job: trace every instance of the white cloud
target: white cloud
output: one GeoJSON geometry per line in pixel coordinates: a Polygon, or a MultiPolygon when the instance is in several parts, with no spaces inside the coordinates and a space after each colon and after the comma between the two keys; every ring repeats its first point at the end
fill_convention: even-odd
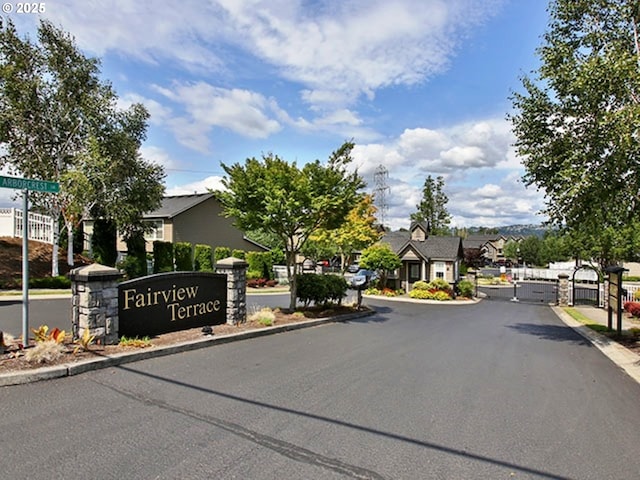
{"type": "Polygon", "coordinates": [[[276,102],[258,93],[242,89],[227,89],[213,86],[205,82],[187,83],[176,82],[171,89],[156,85],[152,86],[155,91],[174,103],[185,113],[166,120],[167,124],[181,144],[198,151],[208,153],[210,146],[209,135],[214,127],[224,128],[249,138],[265,138],[281,129],[281,123],[272,116],[286,117],[285,113],[278,107],[276,102]]]}
{"type": "Polygon", "coordinates": [[[371,190],[375,187],[373,176],[377,167],[382,165],[388,169],[390,192],[386,197],[388,206],[387,222],[393,228],[408,227],[410,214],[416,211],[416,204],[420,201],[425,178],[429,175],[433,177],[441,175],[445,178],[445,192],[449,198],[447,207],[456,226],[471,226],[476,225],[495,226],[519,223],[538,223],[542,220],[536,213],[542,208],[543,194],[533,189],[525,189],[521,179],[523,169],[512,148],[513,138],[506,120],[488,119],[435,130],[424,128],[407,129],[398,137],[386,143],[358,144],[353,151],[354,165],[367,181],[371,190]]]}
{"type": "Polygon", "coordinates": [[[326,0],[318,5],[298,0],[216,0],[208,2],[185,0],[170,6],[132,0],[92,1],[71,0],[48,10],[47,17],[73,32],[79,45],[99,56],[114,53],[153,64],[174,63],[176,67],[202,73],[228,74],[227,51],[238,47],[268,65],[277,67],[279,78],[299,83],[301,96],[314,107],[343,106],[354,103],[362,96],[372,98],[377,90],[388,86],[418,84],[445,69],[467,31],[492,15],[504,0],[373,0],[363,2],[356,0],[326,0]]]}
{"type": "Polygon", "coordinates": [[[217,190],[224,189],[222,182],[222,177],[218,176],[211,176],[199,181],[167,188],[165,194],[168,196],[185,195],[197,193],[205,193],[211,190],[217,190]]]}
{"type": "Polygon", "coordinates": [[[163,149],[159,147],[147,145],[143,145],[140,149],[140,152],[143,158],[151,162],[162,166],[166,169],[170,169],[178,167],[178,162],[171,158],[167,152],[163,149]]]}

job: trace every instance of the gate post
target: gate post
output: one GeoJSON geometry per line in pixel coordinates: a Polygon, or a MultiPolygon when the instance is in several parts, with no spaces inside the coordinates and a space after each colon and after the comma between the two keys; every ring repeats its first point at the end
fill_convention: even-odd
{"type": "Polygon", "coordinates": [[[478,296],[478,290],[477,273],[475,269],[469,268],[466,273],[466,277],[469,281],[473,283],[475,292],[473,297],[477,298],[478,296]]]}
{"type": "Polygon", "coordinates": [[[570,302],[569,295],[569,274],[562,273],[558,275],[559,282],[558,291],[558,305],[562,307],[569,306],[570,302]]]}
{"type": "Polygon", "coordinates": [[[248,264],[246,261],[233,257],[228,257],[217,262],[215,266],[216,273],[227,274],[227,324],[235,325],[246,322],[247,314],[246,289],[246,275],[248,264]]]}

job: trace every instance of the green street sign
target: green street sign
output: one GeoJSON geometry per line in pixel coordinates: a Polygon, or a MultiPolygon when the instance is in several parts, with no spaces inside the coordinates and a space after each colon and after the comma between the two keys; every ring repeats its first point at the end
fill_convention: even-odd
{"type": "Polygon", "coordinates": [[[27,190],[50,193],[58,193],[60,189],[59,183],[47,181],[13,177],[0,176],[0,187],[16,189],[27,190]]]}

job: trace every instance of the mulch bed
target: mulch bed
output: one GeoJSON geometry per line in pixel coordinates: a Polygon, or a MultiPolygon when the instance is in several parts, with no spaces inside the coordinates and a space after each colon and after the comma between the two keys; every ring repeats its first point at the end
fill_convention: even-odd
{"type": "MultiPolygon", "coordinates": [[[[100,345],[92,344],[87,351],[81,350],[74,353],[77,347],[68,336],[63,344],[66,351],[60,358],[46,363],[37,363],[27,361],[23,353],[16,344],[10,344],[0,356],[0,374],[29,370],[39,368],[80,362],[86,360],[115,355],[138,350],[142,348],[154,348],[178,344],[201,339],[206,336],[201,327],[158,335],[151,338],[141,346],[127,345],[100,345]]],[[[315,307],[300,310],[293,314],[282,311],[278,309],[274,310],[275,318],[272,325],[277,326],[301,322],[316,318],[327,318],[357,312],[356,307],[344,306],[323,309],[315,307]]],[[[217,325],[213,327],[213,335],[218,336],[228,335],[252,330],[268,328],[264,324],[254,321],[248,321],[237,325],[217,325]]]]}

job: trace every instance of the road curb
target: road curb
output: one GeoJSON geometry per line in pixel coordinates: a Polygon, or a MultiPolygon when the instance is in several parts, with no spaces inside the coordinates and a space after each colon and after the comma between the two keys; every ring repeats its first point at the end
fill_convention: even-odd
{"type": "Polygon", "coordinates": [[[372,315],[375,311],[369,310],[343,315],[269,327],[226,335],[208,337],[204,338],[161,347],[154,347],[137,351],[111,355],[79,362],[64,364],[51,367],[45,367],[6,374],[0,374],[0,387],[24,384],[76,375],[94,370],[112,367],[132,362],[200,349],[216,345],[290,331],[313,327],[329,323],[343,322],[372,315]]]}
{"type": "Polygon", "coordinates": [[[556,306],[551,306],[554,313],[568,326],[585,338],[638,383],[640,383],[640,356],[613,340],[595,331],[574,319],[560,307],[556,306]]]}

